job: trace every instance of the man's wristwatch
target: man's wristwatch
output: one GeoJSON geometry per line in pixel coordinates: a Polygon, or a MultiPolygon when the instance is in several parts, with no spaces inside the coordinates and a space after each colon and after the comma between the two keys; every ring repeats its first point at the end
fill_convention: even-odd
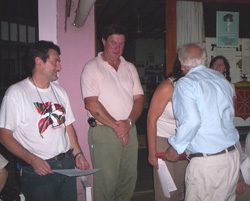
{"type": "Polygon", "coordinates": [[[135,124],[135,122],[129,118],[126,120],[128,120],[131,127],[133,127],[135,124]]]}

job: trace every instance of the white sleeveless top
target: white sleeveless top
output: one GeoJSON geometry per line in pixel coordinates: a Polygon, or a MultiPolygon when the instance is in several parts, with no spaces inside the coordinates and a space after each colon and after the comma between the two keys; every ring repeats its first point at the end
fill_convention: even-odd
{"type": "MultiPolygon", "coordinates": [[[[158,118],[157,123],[157,136],[168,138],[174,135],[175,135],[176,124],[173,112],[172,103],[173,102],[168,102],[168,103],[165,108],[161,116],[158,118]]],[[[175,84],[171,78],[168,78],[172,83],[173,86],[175,86],[175,84]]]]}

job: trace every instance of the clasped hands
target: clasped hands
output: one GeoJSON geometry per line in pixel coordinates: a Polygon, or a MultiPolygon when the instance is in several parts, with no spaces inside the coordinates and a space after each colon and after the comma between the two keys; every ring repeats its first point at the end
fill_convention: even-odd
{"type": "Polygon", "coordinates": [[[115,124],[115,128],[114,126],[113,130],[118,138],[122,139],[122,145],[124,146],[128,144],[130,140],[129,131],[131,127],[128,121],[129,120],[120,120],[113,123],[115,124]]]}

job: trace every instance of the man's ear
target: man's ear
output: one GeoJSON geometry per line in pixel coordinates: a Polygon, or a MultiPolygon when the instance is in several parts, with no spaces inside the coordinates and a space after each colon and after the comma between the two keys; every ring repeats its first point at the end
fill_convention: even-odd
{"type": "Polygon", "coordinates": [[[181,66],[181,70],[184,72],[186,69],[181,61],[180,62],[181,66]]]}
{"type": "Polygon", "coordinates": [[[105,46],[106,42],[106,41],[103,37],[102,40],[103,46],[105,46]]]}
{"type": "Polygon", "coordinates": [[[183,63],[181,61],[181,69],[183,72],[185,76],[187,73],[191,68],[188,68],[184,67],[183,63]]]}
{"type": "Polygon", "coordinates": [[[37,65],[41,65],[43,61],[42,60],[40,57],[36,57],[35,60],[35,64],[37,65]]]}

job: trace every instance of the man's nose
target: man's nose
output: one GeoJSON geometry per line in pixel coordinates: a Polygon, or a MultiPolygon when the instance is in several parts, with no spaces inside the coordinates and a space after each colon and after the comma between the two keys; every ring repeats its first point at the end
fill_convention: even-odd
{"type": "Polygon", "coordinates": [[[123,46],[121,44],[116,44],[115,49],[119,49],[123,46]]]}
{"type": "Polygon", "coordinates": [[[59,63],[56,65],[56,69],[59,71],[61,71],[62,67],[61,68],[61,63],[59,63]]]}

